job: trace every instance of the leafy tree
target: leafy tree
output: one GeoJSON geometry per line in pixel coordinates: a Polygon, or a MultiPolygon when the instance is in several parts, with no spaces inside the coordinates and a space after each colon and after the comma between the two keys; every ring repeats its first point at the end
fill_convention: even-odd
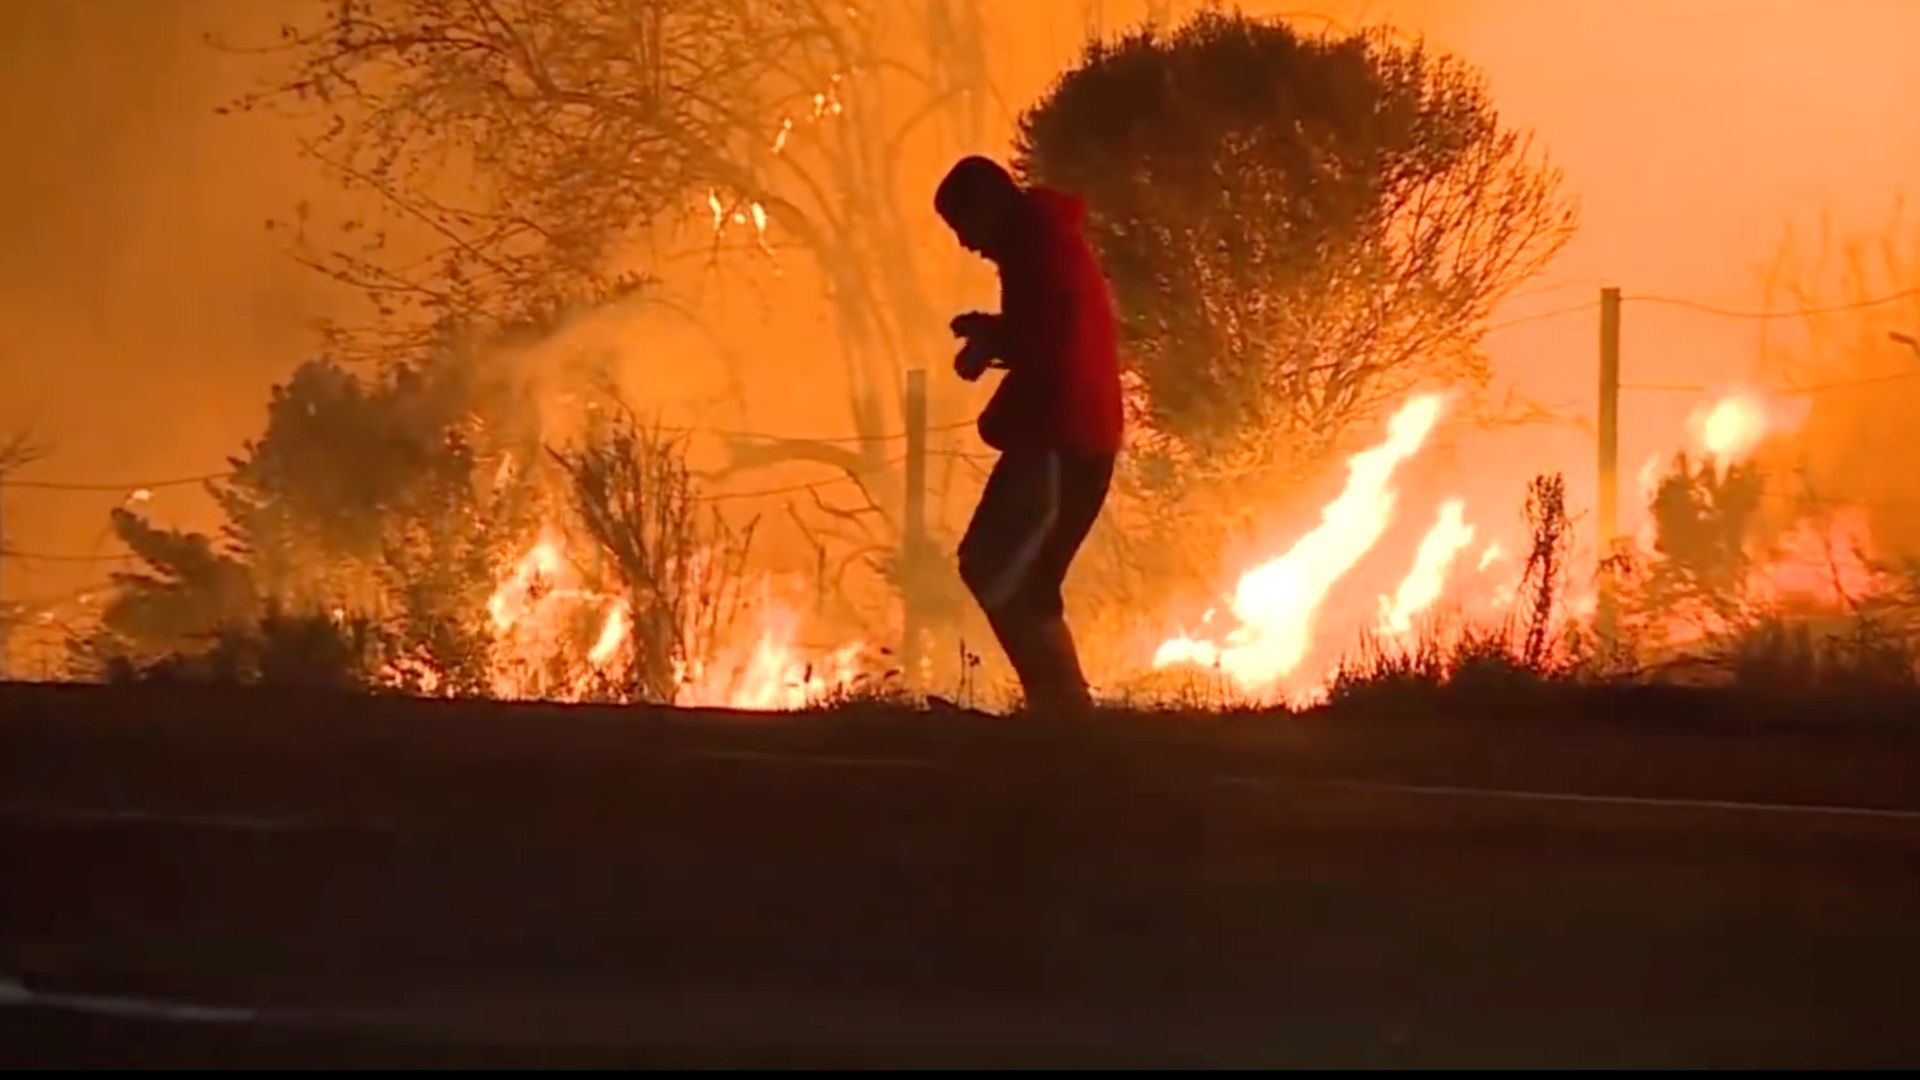
{"type": "Polygon", "coordinates": [[[222,628],[254,622],[262,610],[248,564],[222,551],[205,535],[155,526],[140,515],[123,508],[112,511],[111,525],[121,542],[146,565],[141,571],[116,572],[112,577],[113,594],[105,603],[98,628],[74,649],[79,667],[98,669],[116,658],[140,666],[173,654],[200,653],[212,649],[222,628]]]}
{"type": "Polygon", "coordinates": [[[379,640],[357,638],[348,653],[405,676],[410,689],[444,693],[484,693],[491,640],[483,615],[500,557],[523,547],[541,520],[538,432],[510,380],[454,354],[421,365],[395,367],[382,376],[360,376],[326,360],[306,363],[272,393],[265,432],[232,461],[233,473],[210,486],[226,520],[220,538],[159,528],[129,510],[116,511],[113,528],[149,570],[117,576],[100,635],[81,648],[95,664],[117,655],[140,662],[160,655],[217,652],[244,659],[256,641],[263,650],[321,640],[319,623],[345,612],[372,617],[379,640]]]}
{"type": "Polygon", "coordinates": [[[1158,483],[1172,486],[1205,475],[1311,467],[1340,446],[1342,438],[1425,379],[1477,383],[1486,373],[1478,341],[1492,306],[1557,253],[1572,232],[1574,211],[1559,193],[1560,175],[1535,155],[1529,136],[1503,124],[1479,75],[1458,59],[1377,32],[1311,37],[1281,22],[1205,12],[1169,34],[1150,27],[1088,48],[1081,62],[1020,119],[1018,167],[1026,178],[1076,191],[1089,201],[1089,228],[1115,286],[1139,419],[1164,464],[1158,483]]]}

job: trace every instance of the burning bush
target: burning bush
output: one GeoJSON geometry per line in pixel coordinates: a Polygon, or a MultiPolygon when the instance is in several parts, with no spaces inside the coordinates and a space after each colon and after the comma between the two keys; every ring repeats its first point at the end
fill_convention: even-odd
{"type": "Polygon", "coordinates": [[[551,454],[566,476],[573,510],[619,593],[622,617],[595,648],[624,657],[625,690],[644,700],[672,702],[691,666],[714,654],[727,639],[741,607],[741,591],[754,522],[735,530],[716,511],[701,505],[679,442],[636,423],[632,413],[624,410],[595,423],[581,443],[551,454]]]}

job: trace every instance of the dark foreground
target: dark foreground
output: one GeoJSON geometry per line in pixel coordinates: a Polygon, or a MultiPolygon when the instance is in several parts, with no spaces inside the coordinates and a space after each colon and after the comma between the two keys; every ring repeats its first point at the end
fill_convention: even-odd
{"type": "Polygon", "coordinates": [[[1082,732],[976,720],[875,715],[783,720],[210,694],[0,687],[0,1068],[85,1065],[1829,1065],[1920,1065],[1912,990],[1920,976],[1920,740],[1897,731],[1708,732],[1688,723],[1318,718],[1234,723],[1118,720],[1082,732]]]}

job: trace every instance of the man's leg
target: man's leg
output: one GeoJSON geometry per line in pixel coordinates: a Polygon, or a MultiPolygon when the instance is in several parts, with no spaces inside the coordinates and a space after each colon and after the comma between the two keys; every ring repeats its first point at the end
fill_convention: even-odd
{"type": "Polygon", "coordinates": [[[987,616],[992,629],[1020,681],[1028,702],[1045,695],[1052,676],[1051,651],[1031,609],[1032,579],[1052,539],[1060,516],[1061,458],[1051,453],[1004,454],[994,465],[959,550],[960,574],[987,616]]]}
{"type": "Polygon", "coordinates": [[[1071,717],[1086,714],[1091,708],[1090,690],[1079,659],[1074,638],[1065,619],[1063,586],[1073,560],[1097,519],[1110,486],[1114,459],[1104,456],[1063,458],[1060,488],[1060,511],[1025,586],[1026,598],[1020,607],[1030,615],[1027,627],[1037,669],[1029,702],[1046,710],[1071,717]]]}

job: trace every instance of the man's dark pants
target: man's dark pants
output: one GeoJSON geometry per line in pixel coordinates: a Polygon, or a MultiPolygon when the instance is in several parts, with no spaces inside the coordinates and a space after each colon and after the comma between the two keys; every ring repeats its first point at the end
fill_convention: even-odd
{"type": "Polygon", "coordinates": [[[1063,586],[1069,567],[1100,513],[1110,486],[1115,460],[1112,454],[1087,455],[1045,450],[1008,451],[996,462],[959,550],[960,574],[986,614],[1022,684],[1029,707],[1084,709],[1088,703],[1087,685],[1064,616],[1063,586]]]}

